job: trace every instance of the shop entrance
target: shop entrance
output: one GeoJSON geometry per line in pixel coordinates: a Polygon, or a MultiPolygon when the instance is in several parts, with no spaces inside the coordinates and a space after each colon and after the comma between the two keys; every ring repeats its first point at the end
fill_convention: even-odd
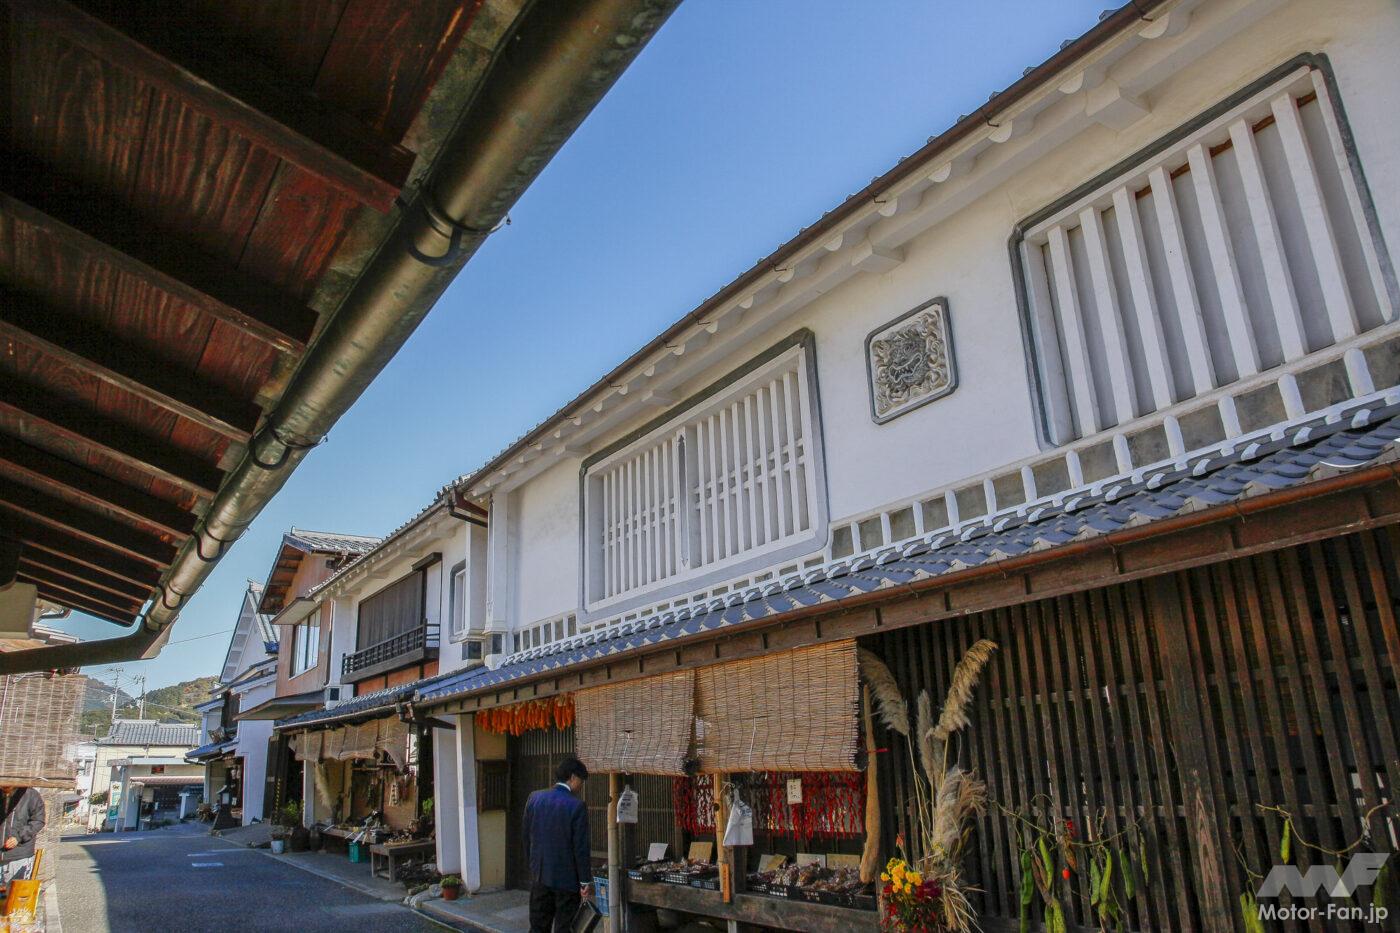
{"type": "MultiPolygon", "coordinates": [[[[554,770],[561,759],[574,754],[574,729],[535,729],[507,739],[507,754],[509,765],[509,800],[507,822],[507,887],[525,889],[529,887],[529,875],[521,832],[525,805],[531,792],[552,787],[554,770]]],[[[590,823],[599,821],[599,816],[590,808],[590,823]]],[[[603,785],[603,797],[606,798],[606,779],[596,782],[603,785]]]]}

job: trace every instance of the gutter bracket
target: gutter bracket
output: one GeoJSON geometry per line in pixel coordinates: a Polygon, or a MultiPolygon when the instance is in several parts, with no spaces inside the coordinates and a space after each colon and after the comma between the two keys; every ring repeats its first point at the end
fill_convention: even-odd
{"type": "Polygon", "coordinates": [[[408,253],[413,259],[426,266],[439,268],[451,266],[469,252],[461,243],[466,235],[483,239],[512,222],[508,213],[490,229],[477,228],[448,217],[437,207],[430,192],[425,192],[411,204],[405,202],[400,198],[396,200],[401,209],[408,212],[416,208],[421,211],[434,231],[449,238],[447,250],[441,256],[428,256],[410,241],[406,247],[408,253]]]}

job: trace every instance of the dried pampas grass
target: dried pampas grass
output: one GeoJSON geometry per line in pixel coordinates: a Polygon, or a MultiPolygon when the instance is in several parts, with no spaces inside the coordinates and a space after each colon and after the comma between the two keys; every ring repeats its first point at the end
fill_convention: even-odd
{"type": "Polygon", "coordinates": [[[974,643],[959,662],[955,670],[939,721],[933,730],[933,739],[940,743],[945,743],[951,734],[970,724],[967,714],[973,691],[982,670],[998,647],[994,642],[983,638],[974,643]]]}
{"type": "Polygon", "coordinates": [[[921,691],[917,700],[915,726],[919,758],[926,776],[935,794],[937,793],[942,763],[933,741],[933,720],[931,698],[927,691],[921,691]]]}
{"type": "Polygon", "coordinates": [[[911,736],[908,708],[893,674],[888,667],[877,655],[866,649],[859,649],[858,656],[860,673],[869,685],[874,695],[881,720],[887,728],[907,737],[911,736]]]}

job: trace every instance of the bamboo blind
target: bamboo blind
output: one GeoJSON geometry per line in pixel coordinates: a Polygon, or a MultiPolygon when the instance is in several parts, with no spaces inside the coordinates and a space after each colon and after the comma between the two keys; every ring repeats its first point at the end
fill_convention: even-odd
{"type": "Polygon", "coordinates": [[[78,719],[86,687],[86,678],[74,675],[23,674],[0,676],[0,781],[31,786],[73,789],[76,769],[72,748],[79,739],[77,732],[78,719]]]}
{"type": "Polygon", "coordinates": [[[408,724],[396,717],[378,721],[378,734],[375,745],[376,750],[381,750],[387,753],[399,770],[405,770],[408,757],[408,724]]]}
{"type": "Polygon", "coordinates": [[[320,731],[310,731],[296,734],[291,737],[290,743],[298,761],[316,761],[321,758],[325,733],[320,731]]]}
{"type": "Polygon", "coordinates": [[[346,734],[346,729],[342,727],[324,731],[321,755],[322,760],[341,760],[341,753],[344,747],[346,734]]]}
{"type": "Polygon", "coordinates": [[[344,744],[338,756],[341,760],[354,759],[373,759],[375,755],[378,733],[378,725],[377,720],[362,724],[344,727],[344,744]]]}
{"type": "Polygon", "coordinates": [[[790,771],[854,771],[857,748],[859,699],[855,642],[847,641],[703,668],[696,672],[697,698],[696,743],[702,770],[721,772],[790,771]]]}
{"type": "Polygon", "coordinates": [[[575,696],[577,754],[590,770],[599,772],[664,775],[682,775],[690,747],[694,714],[695,675],[693,671],[682,671],[634,681],[579,691],[575,696]]]}

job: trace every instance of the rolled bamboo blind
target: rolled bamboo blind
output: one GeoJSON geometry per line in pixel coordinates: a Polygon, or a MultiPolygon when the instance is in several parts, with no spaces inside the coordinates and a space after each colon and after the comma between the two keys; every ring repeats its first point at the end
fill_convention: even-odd
{"type": "Polygon", "coordinates": [[[321,756],[323,760],[340,760],[346,737],[346,728],[342,727],[328,730],[323,733],[323,744],[321,756]]]}
{"type": "Polygon", "coordinates": [[[338,756],[341,760],[360,759],[374,759],[378,737],[378,721],[372,721],[359,725],[348,726],[344,728],[344,744],[338,756]]]}
{"type": "Polygon", "coordinates": [[[396,718],[378,720],[378,735],[375,746],[376,750],[385,751],[400,771],[406,768],[408,753],[408,724],[396,718]]]}
{"type": "Polygon", "coordinates": [[[855,642],[846,641],[702,668],[696,672],[696,745],[703,772],[807,771],[856,771],[859,695],[855,642]]]}
{"type": "Polygon", "coordinates": [[[325,733],[318,731],[309,731],[293,735],[290,740],[291,747],[297,759],[301,761],[318,761],[321,757],[324,737],[325,733]]]}
{"type": "Polygon", "coordinates": [[[694,715],[695,675],[693,671],[681,671],[618,684],[578,691],[575,695],[576,726],[575,743],[577,754],[589,769],[596,772],[683,776],[685,761],[689,753],[694,715]]]}

